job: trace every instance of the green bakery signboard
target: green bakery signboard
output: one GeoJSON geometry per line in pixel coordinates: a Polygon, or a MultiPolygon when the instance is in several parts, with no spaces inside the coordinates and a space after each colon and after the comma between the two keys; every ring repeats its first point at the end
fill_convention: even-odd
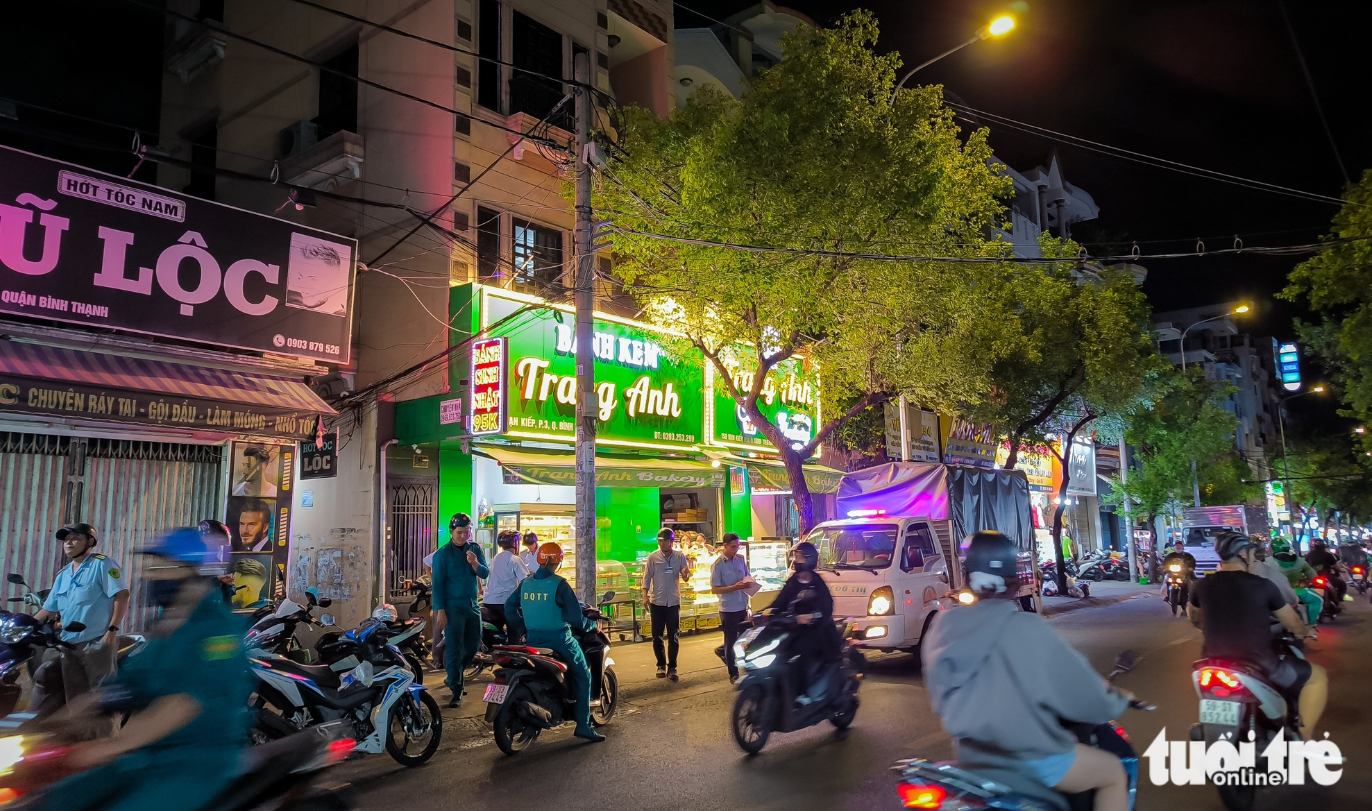
{"type": "MultiPolygon", "coordinates": [[[[656,332],[627,323],[598,318],[594,325],[595,388],[598,423],[598,444],[672,449],[697,447],[704,442],[704,367],[698,353],[681,357],[669,352],[656,332]]],[[[491,332],[508,338],[507,436],[563,441],[575,439],[575,324],[572,314],[545,306],[518,312],[533,301],[485,288],[482,317],[485,325],[513,316],[491,332]]]]}
{"type": "MultiPolygon", "coordinates": [[[[819,376],[815,370],[807,368],[802,358],[791,358],[776,364],[763,384],[758,401],[758,407],[763,417],[778,426],[794,447],[800,447],[810,442],[820,423],[820,399],[819,376]]],[[[774,450],[771,443],[744,413],[732,396],[722,375],[712,368],[711,380],[712,398],[711,443],[735,448],[774,450]]],[[[758,364],[749,351],[726,351],[720,356],[736,389],[750,392],[758,364]]]]}

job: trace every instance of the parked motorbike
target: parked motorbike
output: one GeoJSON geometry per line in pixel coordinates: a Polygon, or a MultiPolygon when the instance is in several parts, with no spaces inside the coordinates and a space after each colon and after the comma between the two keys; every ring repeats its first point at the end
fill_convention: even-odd
{"type": "Polygon", "coordinates": [[[480,647],[473,657],[472,661],[464,671],[464,681],[472,681],[486,669],[496,667],[497,663],[496,648],[508,644],[507,635],[493,624],[482,619],[482,638],[480,647]]]}
{"type": "MultiPolygon", "coordinates": [[[[900,773],[897,792],[906,808],[935,810],[945,808],[969,809],[988,808],[1015,809],[1019,811],[1090,811],[1094,802],[1094,791],[1072,794],[1061,794],[1042,784],[1031,775],[1006,763],[934,763],[921,759],[897,761],[894,769],[900,773]]],[[[1138,757],[1127,734],[1116,722],[1094,725],[1063,721],[1063,726],[1075,735],[1081,744],[1095,747],[1119,757],[1128,778],[1128,800],[1130,809],[1134,808],[1138,779],[1138,757]]],[[[1139,657],[1132,651],[1123,651],[1117,659],[1115,667],[1106,679],[1110,680],[1136,666],[1139,657]]],[[[1154,706],[1132,699],[1130,709],[1153,710],[1154,706]]]]}
{"type": "Polygon", "coordinates": [[[284,599],[273,609],[268,609],[261,616],[255,615],[255,622],[244,637],[244,646],[251,657],[257,651],[290,659],[305,664],[317,663],[318,659],[308,638],[303,643],[298,634],[302,627],[320,629],[333,625],[331,614],[324,614],[316,620],[313,613],[316,608],[327,608],[331,606],[331,598],[318,598],[314,588],[306,592],[306,605],[302,606],[289,599],[284,599]]]}
{"type": "MultiPolygon", "coordinates": [[[[345,811],[353,806],[350,787],[319,789],[311,785],[325,769],[345,759],[353,750],[355,743],[347,734],[349,728],[341,721],[309,729],[262,746],[249,748],[240,756],[236,780],[203,808],[207,811],[246,811],[262,807],[270,807],[282,811],[345,811]]],[[[16,809],[25,807],[30,799],[41,801],[43,788],[77,772],[66,763],[73,747],[59,735],[47,734],[36,736],[26,734],[22,736],[0,737],[0,806],[17,799],[16,809]]]]}
{"type": "MultiPolygon", "coordinates": [[[[1191,727],[1190,738],[1194,741],[1205,740],[1209,745],[1224,739],[1235,743],[1253,739],[1254,752],[1258,753],[1257,772],[1264,773],[1269,770],[1260,756],[1277,735],[1284,735],[1287,740],[1299,740],[1298,694],[1289,695],[1270,682],[1266,674],[1252,666],[1219,659],[1201,659],[1193,665],[1192,679],[1200,702],[1200,721],[1191,727]]],[[[1254,806],[1257,786],[1217,785],[1221,800],[1230,811],[1247,811],[1254,806]]],[[[1300,641],[1284,631],[1277,644],[1289,656],[1304,658],[1300,641]]]]}
{"type": "Polygon", "coordinates": [[[1189,597],[1189,585],[1184,565],[1179,561],[1174,561],[1168,564],[1166,573],[1167,599],[1174,616],[1180,614],[1185,617],[1187,601],[1189,597]]]}
{"type": "MultiPolygon", "coordinates": [[[[514,755],[530,746],[544,730],[551,729],[571,720],[569,714],[574,702],[564,675],[567,667],[553,649],[519,645],[500,645],[493,648],[497,666],[493,683],[487,686],[483,699],[487,704],[485,719],[492,727],[497,745],[505,755],[514,755]]],[[[591,720],[594,726],[603,726],[611,722],[616,711],[619,695],[618,679],[613,669],[609,637],[598,627],[588,632],[573,631],[573,635],[582,650],[591,674],[591,720]]],[[[603,619],[601,611],[583,605],[583,616],[597,622],[603,619]]],[[[614,592],[606,592],[598,602],[603,606],[613,600],[614,592]]]]}
{"type": "MultiPolygon", "coordinates": [[[[1076,578],[1077,569],[1073,561],[1067,560],[1064,569],[1067,575],[1067,596],[1081,598],[1089,596],[1089,584],[1078,582],[1076,578]]],[[[1057,596],[1058,592],[1055,561],[1048,561],[1040,566],[1042,582],[1042,595],[1046,597],[1057,596]]]]}
{"type": "Polygon", "coordinates": [[[426,577],[422,579],[404,581],[402,588],[414,592],[414,597],[407,602],[402,600],[395,603],[397,613],[396,625],[393,629],[415,627],[417,620],[419,632],[396,644],[416,661],[420,663],[430,660],[432,652],[432,643],[422,632],[432,620],[432,607],[431,586],[426,577]]]}
{"type": "Polygon", "coordinates": [[[849,642],[845,624],[838,663],[810,678],[825,680],[827,686],[820,700],[803,703],[801,689],[808,668],[812,663],[798,660],[792,650],[799,622],[789,608],[769,616],[761,625],[743,633],[734,645],[735,660],[744,675],[736,687],[738,694],[731,712],[731,728],[736,743],[750,756],[760,752],[773,732],[788,732],[810,727],[828,719],[838,730],[846,730],[853,721],[860,705],[858,693],[866,665],[864,654],[849,642]]]}
{"type": "Polygon", "coordinates": [[[401,651],[390,643],[392,633],[385,622],[368,618],[361,626],[319,646],[319,651],[332,665],[306,665],[281,656],[264,655],[250,660],[258,681],[250,703],[256,714],[253,729],[255,743],[284,737],[306,728],[340,720],[350,723],[358,752],[375,755],[384,750],[399,763],[410,768],[427,762],[438,748],[442,733],[442,719],[437,702],[421,684],[416,684],[412,666],[401,651]]]}
{"type": "Polygon", "coordinates": [[[1128,581],[1130,577],[1127,562],[1123,561],[1109,553],[1099,552],[1084,560],[1079,571],[1075,576],[1080,580],[1088,580],[1094,582],[1101,582],[1108,579],[1122,581],[1128,581]]]}

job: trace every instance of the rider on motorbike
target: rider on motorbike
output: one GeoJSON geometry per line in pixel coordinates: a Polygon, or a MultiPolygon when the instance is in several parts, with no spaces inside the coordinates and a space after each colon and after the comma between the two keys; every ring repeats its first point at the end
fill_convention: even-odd
{"type": "Polygon", "coordinates": [[[104,683],[100,692],[84,696],[66,707],[71,716],[101,711],[132,709],[133,714],[117,736],[78,745],[68,757],[68,765],[86,770],[52,785],[38,801],[38,808],[64,811],[157,809],[167,811],[201,808],[227,787],[236,774],[240,753],[247,745],[248,719],[243,705],[254,684],[241,644],[242,624],[226,607],[214,577],[224,572],[218,561],[208,563],[205,545],[198,530],[187,527],[160,537],[143,551],[144,596],[148,604],[161,609],[159,618],[149,631],[147,648],[127,660],[118,674],[104,683]]]}
{"type": "Polygon", "coordinates": [[[1304,605],[1308,616],[1308,625],[1316,626],[1323,607],[1323,599],[1306,585],[1315,578],[1316,573],[1306,560],[1295,553],[1290,542],[1282,537],[1272,541],[1272,557],[1286,576],[1291,586],[1304,605]]]}
{"type": "Polygon", "coordinates": [[[1219,570],[1197,583],[1191,594],[1188,615],[1193,624],[1203,630],[1202,656],[1246,663],[1259,667],[1272,684],[1291,695],[1298,694],[1302,736],[1308,739],[1327,702],[1327,677],[1324,669],[1288,652],[1279,653],[1273,645],[1270,617],[1274,615],[1293,635],[1313,638],[1314,629],[1306,626],[1272,583],[1252,572],[1258,567],[1257,548],[1248,536],[1233,532],[1222,532],[1216,537],[1215,548],[1221,560],[1219,570]]]}
{"type": "Polygon", "coordinates": [[[1333,589],[1336,603],[1340,604],[1345,601],[1347,590],[1347,584],[1340,573],[1341,561],[1330,551],[1322,539],[1312,539],[1310,547],[1310,551],[1306,557],[1307,562],[1319,573],[1323,574],[1328,580],[1333,589]]]}
{"type": "Polygon", "coordinates": [[[1104,723],[1124,713],[1132,696],[1108,685],[1079,652],[1054,632],[1039,614],[1017,611],[1014,599],[1018,592],[1017,548],[1000,532],[982,531],[973,535],[965,560],[970,589],[982,598],[974,604],[938,613],[923,642],[926,684],[934,710],[955,741],[960,764],[1003,767],[1027,774],[1062,794],[1096,790],[1094,808],[1098,811],[1124,811],[1128,806],[1128,778],[1117,756],[1082,744],[1061,722],[1104,723]]]}
{"type": "Polygon", "coordinates": [[[1359,544],[1351,539],[1345,539],[1340,545],[1338,551],[1338,558],[1345,568],[1351,573],[1354,568],[1360,568],[1365,579],[1367,575],[1368,556],[1366,550],[1359,544]]]}
{"type": "Polygon", "coordinates": [[[563,560],[562,546],[554,542],[547,542],[539,546],[536,559],[539,569],[521,582],[504,604],[504,611],[513,635],[523,635],[530,646],[551,648],[559,654],[563,663],[567,665],[566,675],[576,699],[575,714],[575,737],[597,742],[605,740],[591,724],[590,715],[591,674],[580,646],[572,635],[572,627],[582,631],[593,631],[596,623],[584,616],[581,605],[569,584],[555,573],[563,560]]]}
{"type": "Polygon", "coordinates": [[[793,649],[810,666],[800,671],[806,674],[806,684],[796,686],[797,701],[803,705],[823,700],[822,693],[831,679],[824,678],[838,661],[842,643],[832,617],[833,599],[826,582],[815,572],[818,562],[818,550],[811,542],[800,542],[792,551],[792,562],[794,570],[773,601],[770,611],[789,610],[794,613],[798,626],[793,649]]]}
{"type": "MultiPolygon", "coordinates": [[[[1182,565],[1183,581],[1181,588],[1181,601],[1183,605],[1188,598],[1190,584],[1194,582],[1197,562],[1193,555],[1185,551],[1185,544],[1181,539],[1177,539],[1173,547],[1174,551],[1168,554],[1163,560],[1162,567],[1164,573],[1169,572],[1171,563],[1178,562],[1182,565]]],[[[1166,599],[1167,593],[1166,576],[1164,574],[1163,595],[1166,599]]]]}

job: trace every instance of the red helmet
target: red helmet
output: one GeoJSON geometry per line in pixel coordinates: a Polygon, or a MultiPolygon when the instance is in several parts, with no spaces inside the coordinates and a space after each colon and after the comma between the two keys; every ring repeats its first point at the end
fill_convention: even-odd
{"type": "Polygon", "coordinates": [[[564,555],[562,548],[559,544],[552,542],[545,542],[538,547],[536,558],[538,564],[543,565],[551,561],[557,564],[562,562],[564,555]]]}

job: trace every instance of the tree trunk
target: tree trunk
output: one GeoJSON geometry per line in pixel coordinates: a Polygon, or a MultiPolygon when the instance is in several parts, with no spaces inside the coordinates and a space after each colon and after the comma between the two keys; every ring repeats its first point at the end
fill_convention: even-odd
{"type": "Polygon", "coordinates": [[[1153,513],[1149,513],[1147,517],[1149,534],[1149,553],[1147,577],[1150,584],[1156,582],[1158,574],[1157,568],[1158,560],[1158,540],[1156,528],[1157,515],[1153,513]]]}
{"type": "Polygon", "coordinates": [[[809,533],[814,524],[814,514],[813,501],[804,475],[803,462],[800,455],[786,447],[782,452],[782,459],[786,469],[799,520],[799,534],[802,538],[809,533]]]}
{"type": "Polygon", "coordinates": [[[1017,464],[1021,443],[1020,435],[1012,434],[1008,440],[1009,444],[1007,460],[1004,466],[1004,470],[1014,470],[1017,464]]]}

